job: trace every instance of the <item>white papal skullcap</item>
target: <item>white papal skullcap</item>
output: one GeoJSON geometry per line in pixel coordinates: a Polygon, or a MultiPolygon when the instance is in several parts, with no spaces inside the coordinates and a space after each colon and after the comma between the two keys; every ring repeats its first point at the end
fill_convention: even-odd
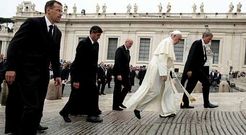
{"type": "Polygon", "coordinates": [[[171,35],[182,35],[182,33],[180,31],[176,30],[172,32],[171,31],[171,35]]]}

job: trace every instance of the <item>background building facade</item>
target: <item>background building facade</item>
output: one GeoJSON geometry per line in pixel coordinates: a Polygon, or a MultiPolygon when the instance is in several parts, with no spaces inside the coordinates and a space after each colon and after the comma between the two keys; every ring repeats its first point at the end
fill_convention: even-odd
{"type": "MultiPolygon", "coordinates": [[[[202,33],[209,29],[214,35],[210,48],[210,57],[211,69],[217,69],[223,74],[228,74],[231,65],[235,71],[246,71],[246,14],[241,12],[215,13],[205,13],[201,12],[185,13],[172,13],[168,12],[150,13],[139,13],[135,12],[121,13],[106,13],[106,11],[99,13],[86,13],[84,9],[82,13],[77,13],[77,9],[75,7],[73,13],[67,13],[67,9],[64,8],[64,14],[61,23],[57,24],[62,32],[61,53],[61,59],[68,61],[73,61],[77,45],[80,40],[88,36],[90,27],[94,25],[99,25],[104,31],[99,41],[100,46],[99,55],[99,62],[102,61],[105,63],[114,63],[114,54],[117,47],[123,44],[126,39],[129,38],[133,39],[134,43],[131,49],[131,60],[130,64],[134,66],[148,64],[153,52],[161,40],[170,35],[173,30],[180,30],[183,34],[183,39],[175,48],[176,57],[175,68],[178,68],[180,72],[182,72],[191,44],[196,40],[202,38],[202,33]]],[[[23,22],[29,17],[43,16],[44,13],[36,11],[32,3],[28,2],[22,3],[22,8],[17,8],[16,16],[12,18],[14,21],[14,32],[18,29],[23,22]]],[[[11,33],[5,30],[3,25],[0,32],[0,49],[2,54],[5,54],[8,45],[14,33],[11,33]]]]}

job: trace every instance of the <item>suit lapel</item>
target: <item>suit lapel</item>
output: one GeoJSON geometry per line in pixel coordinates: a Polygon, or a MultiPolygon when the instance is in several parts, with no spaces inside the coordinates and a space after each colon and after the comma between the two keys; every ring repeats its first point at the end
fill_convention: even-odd
{"type": "Polygon", "coordinates": [[[122,47],[124,51],[125,56],[127,57],[128,61],[130,61],[130,56],[129,49],[128,51],[124,45],[122,45],[122,47]]]}
{"type": "Polygon", "coordinates": [[[43,28],[41,28],[43,32],[41,33],[45,33],[44,34],[48,39],[48,32],[47,25],[45,19],[45,17],[42,17],[41,22],[41,27],[43,28]]]}

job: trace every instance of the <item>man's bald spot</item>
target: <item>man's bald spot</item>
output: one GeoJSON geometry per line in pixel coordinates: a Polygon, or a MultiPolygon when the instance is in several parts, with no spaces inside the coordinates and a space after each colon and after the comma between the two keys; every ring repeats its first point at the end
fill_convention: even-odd
{"type": "Polygon", "coordinates": [[[131,39],[126,39],[125,43],[133,43],[133,40],[131,39]]]}

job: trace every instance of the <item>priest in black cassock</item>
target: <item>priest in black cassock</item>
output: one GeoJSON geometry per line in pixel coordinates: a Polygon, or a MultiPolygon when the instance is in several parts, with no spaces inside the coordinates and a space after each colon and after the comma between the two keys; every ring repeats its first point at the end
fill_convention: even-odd
{"type": "Polygon", "coordinates": [[[103,32],[101,28],[98,26],[93,26],[90,30],[90,35],[85,39],[79,42],[78,46],[77,46],[75,59],[72,64],[71,67],[71,87],[72,89],[69,100],[62,110],[61,109],[60,114],[66,122],[71,122],[71,119],[67,116],[70,114],[83,114],[87,115],[87,121],[90,122],[102,122],[103,120],[100,116],[101,112],[98,105],[98,97],[99,99],[98,90],[96,84],[96,77],[98,66],[98,57],[99,45],[97,41],[100,37],[102,32],[103,32]]]}

